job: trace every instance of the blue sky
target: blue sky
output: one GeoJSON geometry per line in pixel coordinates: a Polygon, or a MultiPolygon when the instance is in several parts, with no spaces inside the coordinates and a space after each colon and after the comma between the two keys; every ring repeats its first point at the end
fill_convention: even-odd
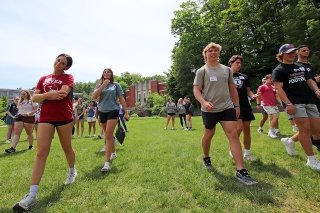
{"type": "Polygon", "coordinates": [[[108,67],[112,68],[117,76],[126,71],[132,73],[141,73],[143,77],[157,74],[161,74],[171,68],[171,53],[174,43],[177,39],[171,34],[171,20],[174,16],[173,12],[178,9],[183,0],[57,0],[53,1],[35,0],[22,1],[18,0],[2,0],[0,10],[0,42],[1,46],[0,69],[0,88],[33,88],[41,76],[51,73],[55,57],[64,52],[70,54],[74,60],[74,65],[67,71],[73,74],[76,82],[85,82],[97,80],[101,75],[103,68],[108,67]]]}

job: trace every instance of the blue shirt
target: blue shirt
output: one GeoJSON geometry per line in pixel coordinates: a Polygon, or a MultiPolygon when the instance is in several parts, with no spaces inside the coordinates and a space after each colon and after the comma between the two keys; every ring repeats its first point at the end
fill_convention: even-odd
{"type": "Polygon", "coordinates": [[[104,112],[109,112],[115,110],[119,110],[120,108],[118,101],[119,96],[123,96],[123,91],[121,87],[118,83],[112,83],[114,84],[109,83],[102,91],[99,98],[99,102],[98,105],[99,111],[104,112]]]}

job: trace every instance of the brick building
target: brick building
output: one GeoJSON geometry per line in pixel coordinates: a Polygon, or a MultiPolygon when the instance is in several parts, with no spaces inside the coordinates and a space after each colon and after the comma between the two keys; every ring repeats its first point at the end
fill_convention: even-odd
{"type": "Polygon", "coordinates": [[[150,94],[155,93],[165,95],[167,94],[167,90],[166,83],[158,81],[159,80],[145,80],[145,81],[137,83],[138,84],[131,85],[125,93],[127,106],[130,108],[135,106],[136,103],[140,103],[141,106],[145,106],[147,103],[147,98],[150,94]]]}

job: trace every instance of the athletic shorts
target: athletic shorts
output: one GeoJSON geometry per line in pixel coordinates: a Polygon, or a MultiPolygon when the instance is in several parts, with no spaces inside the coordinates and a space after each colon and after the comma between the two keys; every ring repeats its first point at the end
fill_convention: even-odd
{"type": "Polygon", "coordinates": [[[119,110],[115,110],[107,112],[103,112],[99,111],[98,113],[99,115],[99,119],[100,123],[105,123],[108,121],[106,120],[118,119],[119,117],[119,110]]]}
{"type": "MultiPolygon", "coordinates": [[[[82,120],[84,119],[84,114],[83,114],[77,119],[82,120]]],[[[78,114],[78,116],[79,116],[79,115],[78,114]]]]}
{"type": "Polygon", "coordinates": [[[221,112],[203,112],[202,110],[201,115],[202,115],[203,123],[206,129],[214,129],[217,123],[223,121],[237,121],[236,114],[236,110],[233,108],[229,108],[231,109],[227,109],[221,112]]]}
{"type": "Polygon", "coordinates": [[[97,118],[96,120],[96,117],[87,117],[87,122],[96,122],[97,118]]]}
{"type": "Polygon", "coordinates": [[[69,123],[73,122],[73,118],[72,120],[58,121],[42,121],[37,123],[47,123],[53,125],[55,127],[62,126],[69,123]]]}
{"type": "Polygon", "coordinates": [[[240,109],[240,114],[239,119],[241,119],[243,121],[250,121],[255,120],[255,117],[254,116],[251,108],[249,109],[250,108],[246,109],[241,109],[241,106],[240,109]]]}
{"type": "Polygon", "coordinates": [[[167,113],[167,115],[171,116],[175,116],[175,113],[167,113]]]}
{"type": "Polygon", "coordinates": [[[26,123],[35,124],[35,116],[18,116],[15,121],[18,122],[22,122],[26,123]]]}
{"type": "Polygon", "coordinates": [[[319,118],[319,112],[316,105],[314,104],[294,104],[296,110],[294,115],[290,115],[287,113],[289,120],[293,118],[319,118]]]}
{"type": "Polygon", "coordinates": [[[279,113],[279,110],[277,106],[263,106],[263,108],[266,112],[268,115],[277,114],[279,113]]]}

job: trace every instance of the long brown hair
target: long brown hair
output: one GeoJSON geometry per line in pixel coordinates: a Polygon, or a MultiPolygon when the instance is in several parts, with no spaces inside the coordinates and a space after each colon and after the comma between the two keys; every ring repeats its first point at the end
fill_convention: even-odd
{"type": "Polygon", "coordinates": [[[114,83],[114,79],[113,70],[112,72],[111,68],[105,68],[103,71],[102,75],[100,79],[100,86],[103,82],[104,78],[104,72],[110,71],[111,73],[110,83],[113,84],[114,83]]]}
{"type": "Polygon", "coordinates": [[[29,91],[27,90],[21,90],[19,98],[18,105],[20,105],[20,103],[24,100],[21,96],[21,93],[24,92],[27,94],[27,100],[30,101],[31,99],[31,95],[29,91]]]}

